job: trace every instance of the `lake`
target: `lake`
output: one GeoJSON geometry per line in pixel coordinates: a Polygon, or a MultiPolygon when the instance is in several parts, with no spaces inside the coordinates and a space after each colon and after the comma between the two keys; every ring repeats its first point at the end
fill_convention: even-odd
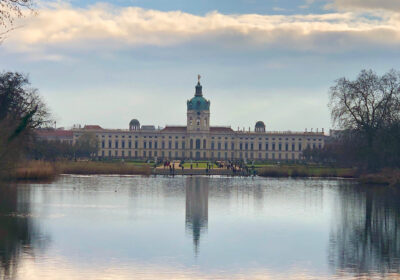
{"type": "Polygon", "coordinates": [[[62,176],[55,182],[44,184],[0,185],[0,279],[261,279],[400,279],[400,190],[386,187],[362,186],[350,180],[290,179],[199,177],[81,176],[62,176]]]}

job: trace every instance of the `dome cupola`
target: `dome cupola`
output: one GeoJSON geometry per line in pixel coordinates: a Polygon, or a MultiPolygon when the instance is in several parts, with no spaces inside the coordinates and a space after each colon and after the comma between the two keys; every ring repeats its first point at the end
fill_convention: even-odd
{"type": "Polygon", "coordinates": [[[129,124],[129,130],[140,130],[140,122],[136,119],[132,119],[129,124]]]}
{"type": "Polygon", "coordinates": [[[265,132],[266,128],[265,124],[263,124],[265,123],[261,121],[257,121],[255,125],[255,132],[265,132]]]}
{"type": "Polygon", "coordinates": [[[187,101],[187,110],[194,110],[196,111],[209,110],[210,106],[210,101],[206,100],[203,96],[202,91],[202,85],[200,84],[200,80],[201,76],[199,74],[198,76],[198,82],[195,88],[195,96],[191,99],[187,101]]]}

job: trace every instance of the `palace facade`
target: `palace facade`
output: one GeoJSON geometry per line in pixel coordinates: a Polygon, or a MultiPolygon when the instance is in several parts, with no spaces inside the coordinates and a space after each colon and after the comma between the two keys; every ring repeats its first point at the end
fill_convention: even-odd
{"type": "Polygon", "coordinates": [[[99,126],[87,126],[83,128],[73,129],[73,143],[83,134],[89,132],[94,133],[99,141],[99,147],[98,156],[105,158],[160,159],[227,160],[249,160],[264,161],[268,160],[277,161],[286,161],[298,160],[302,158],[302,151],[307,147],[314,148],[320,148],[324,147],[325,137],[324,132],[293,132],[289,131],[275,132],[266,131],[265,125],[261,120],[256,123],[253,131],[234,130],[230,127],[210,126],[210,101],[204,98],[200,78],[195,88],[195,96],[187,101],[187,121],[186,126],[167,126],[161,129],[151,125],[144,126],[136,119],[131,120],[127,130],[113,129],[104,129],[99,126]]]}

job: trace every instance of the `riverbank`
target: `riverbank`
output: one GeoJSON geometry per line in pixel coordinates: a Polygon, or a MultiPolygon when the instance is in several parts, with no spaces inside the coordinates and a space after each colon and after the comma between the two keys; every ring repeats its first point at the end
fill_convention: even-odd
{"type": "Polygon", "coordinates": [[[73,161],[52,162],[36,161],[28,161],[21,164],[5,179],[22,181],[27,180],[31,181],[34,180],[41,181],[52,180],[61,174],[93,175],[101,174],[114,175],[150,175],[152,169],[150,165],[143,163],[106,162],[84,161],[77,162],[73,161]]]}
{"type": "MultiPolygon", "coordinates": [[[[54,179],[61,174],[96,175],[162,175],[211,175],[234,176],[247,176],[254,173],[242,171],[232,172],[232,170],[224,168],[215,168],[206,170],[205,168],[186,168],[183,170],[176,168],[172,174],[171,170],[162,168],[154,169],[152,165],[141,162],[125,162],[69,161],[55,162],[33,161],[27,161],[22,164],[11,173],[8,179],[22,181],[49,181],[54,179]]],[[[338,168],[318,166],[298,165],[270,165],[256,168],[256,174],[262,177],[278,177],[305,178],[309,177],[322,178],[353,178],[358,179],[361,183],[366,184],[400,186],[400,170],[394,169],[385,169],[380,172],[367,174],[360,174],[356,169],[350,168],[338,168]]]]}
{"type": "Polygon", "coordinates": [[[359,181],[364,184],[379,185],[384,185],[397,187],[400,186],[400,170],[398,169],[390,169],[386,168],[379,172],[368,174],[364,174],[360,176],[359,181]]]}
{"type": "Polygon", "coordinates": [[[275,165],[273,166],[269,166],[263,167],[258,169],[258,175],[264,177],[318,177],[325,178],[329,177],[352,178],[358,178],[359,175],[356,169],[350,168],[339,168],[316,166],[294,165],[275,165]]]}

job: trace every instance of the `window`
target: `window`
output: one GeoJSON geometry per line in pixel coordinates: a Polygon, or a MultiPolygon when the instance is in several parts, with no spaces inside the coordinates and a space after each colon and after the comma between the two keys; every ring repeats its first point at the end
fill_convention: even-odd
{"type": "Polygon", "coordinates": [[[245,150],[248,150],[248,143],[246,141],[245,146],[245,150]]]}
{"type": "Polygon", "coordinates": [[[282,149],[282,144],[280,143],[279,142],[278,147],[279,151],[283,150],[282,149]]]}
{"type": "Polygon", "coordinates": [[[204,126],[207,126],[207,118],[205,118],[204,121],[204,126]]]}
{"type": "Polygon", "coordinates": [[[182,149],[185,149],[185,141],[182,141],[182,149]]]}
{"type": "MultiPolygon", "coordinates": [[[[221,150],[221,144],[222,143],[218,142],[218,150],[221,150]]],[[[219,159],[219,156],[218,157],[219,159]]]]}
{"type": "Polygon", "coordinates": [[[211,149],[214,150],[214,142],[211,142],[211,149]]]}
{"type": "Polygon", "coordinates": [[[169,149],[173,148],[172,147],[172,141],[169,141],[168,146],[169,149]]]}
{"type": "Polygon", "coordinates": [[[115,151],[115,155],[117,158],[118,154],[118,151],[116,149],[115,151]]]}
{"type": "Polygon", "coordinates": [[[105,154],[103,149],[102,153],[102,157],[104,157],[104,153],[105,154]]]}
{"type": "Polygon", "coordinates": [[[132,142],[130,141],[128,141],[128,148],[132,148],[132,142]]]}
{"type": "Polygon", "coordinates": [[[153,142],[149,141],[149,149],[152,149],[152,143],[153,142]]]}
{"type": "Polygon", "coordinates": [[[137,150],[138,146],[138,141],[135,141],[135,147],[137,150]]]}
{"type": "Polygon", "coordinates": [[[190,149],[193,149],[193,139],[190,139],[190,149]]]}
{"type": "Polygon", "coordinates": [[[254,150],[254,143],[251,143],[250,145],[250,149],[253,150],[254,150]]]}
{"type": "Polygon", "coordinates": [[[143,151],[143,157],[146,157],[146,151],[143,151]]]}
{"type": "Polygon", "coordinates": [[[147,147],[147,142],[145,140],[143,143],[143,148],[146,149],[147,147]]]}
{"type": "Polygon", "coordinates": [[[157,149],[158,147],[158,142],[157,141],[153,144],[155,144],[155,147],[153,148],[157,149]]]}
{"type": "Polygon", "coordinates": [[[111,150],[109,150],[108,156],[111,157],[111,150]]]}
{"type": "Polygon", "coordinates": [[[275,150],[276,146],[275,148],[275,143],[272,143],[272,150],[275,151],[275,150]]]}
{"type": "Polygon", "coordinates": [[[105,148],[105,141],[103,139],[102,144],[102,148],[105,148]]]}
{"type": "Polygon", "coordinates": [[[288,151],[289,147],[288,149],[288,143],[285,143],[285,151],[288,151]]]}
{"type": "Polygon", "coordinates": [[[200,126],[200,119],[197,119],[197,126],[200,126]]]}
{"type": "Polygon", "coordinates": [[[302,144],[300,143],[298,143],[298,151],[301,151],[302,149],[302,144]]]}
{"type": "Polygon", "coordinates": [[[152,151],[149,151],[149,157],[152,157],[152,151]]]}
{"type": "Polygon", "coordinates": [[[125,141],[121,141],[121,147],[124,148],[125,148],[125,141]]]}
{"type": "Polygon", "coordinates": [[[118,140],[115,140],[115,148],[118,148],[118,140]]]}
{"type": "Polygon", "coordinates": [[[203,142],[203,149],[206,149],[206,139],[204,139],[203,142]]]}
{"type": "Polygon", "coordinates": [[[243,144],[241,143],[239,145],[241,151],[243,148],[243,144]]]}
{"type": "Polygon", "coordinates": [[[268,150],[269,148],[269,144],[267,142],[265,145],[265,150],[269,151],[268,150]]]}
{"type": "Polygon", "coordinates": [[[124,150],[122,150],[122,157],[124,157],[125,153],[124,154],[124,150]]]}
{"type": "Polygon", "coordinates": [[[291,148],[293,152],[295,149],[295,145],[296,144],[292,143],[292,148],[291,148]]]}
{"type": "Polygon", "coordinates": [[[162,149],[165,149],[165,143],[166,142],[162,141],[162,149]]]}
{"type": "Polygon", "coordinates": [[[176,140],[175,145],[175,149],[178,149],[178,144],[179,144],[176,140]]]}
{"type": "Polygon", "coordinates": [[[234,142],[231,142],[231,150],[234,150],[234,142]]]}
{"type": "Polygon", "coordinates": [[[258,148],[260,150],[262,150],[262,145],[263,144],[259,143],[258,148]]]}
{"type": "Polygon", "coordinates": [[[196,139],[196,149],[200,149],[201,147],[201,140],[200,139],[196,139]]]}
{"type": "Polygon", "coordinates": [[[108,147],[111,148],[112,146],[112,141],[110,139],[108,142],[108,147]]]}
{"type": "Polygon", "coordinates": [[[225,150],[229,149],[228,148],[228,144],[229,143],[225,142],[224,147],[225,150]]]}
{"type": "Polygon", "coordinates": [[[128,154],[129,157],[131,157],[131,151],[129,151],[128,154]]]}

